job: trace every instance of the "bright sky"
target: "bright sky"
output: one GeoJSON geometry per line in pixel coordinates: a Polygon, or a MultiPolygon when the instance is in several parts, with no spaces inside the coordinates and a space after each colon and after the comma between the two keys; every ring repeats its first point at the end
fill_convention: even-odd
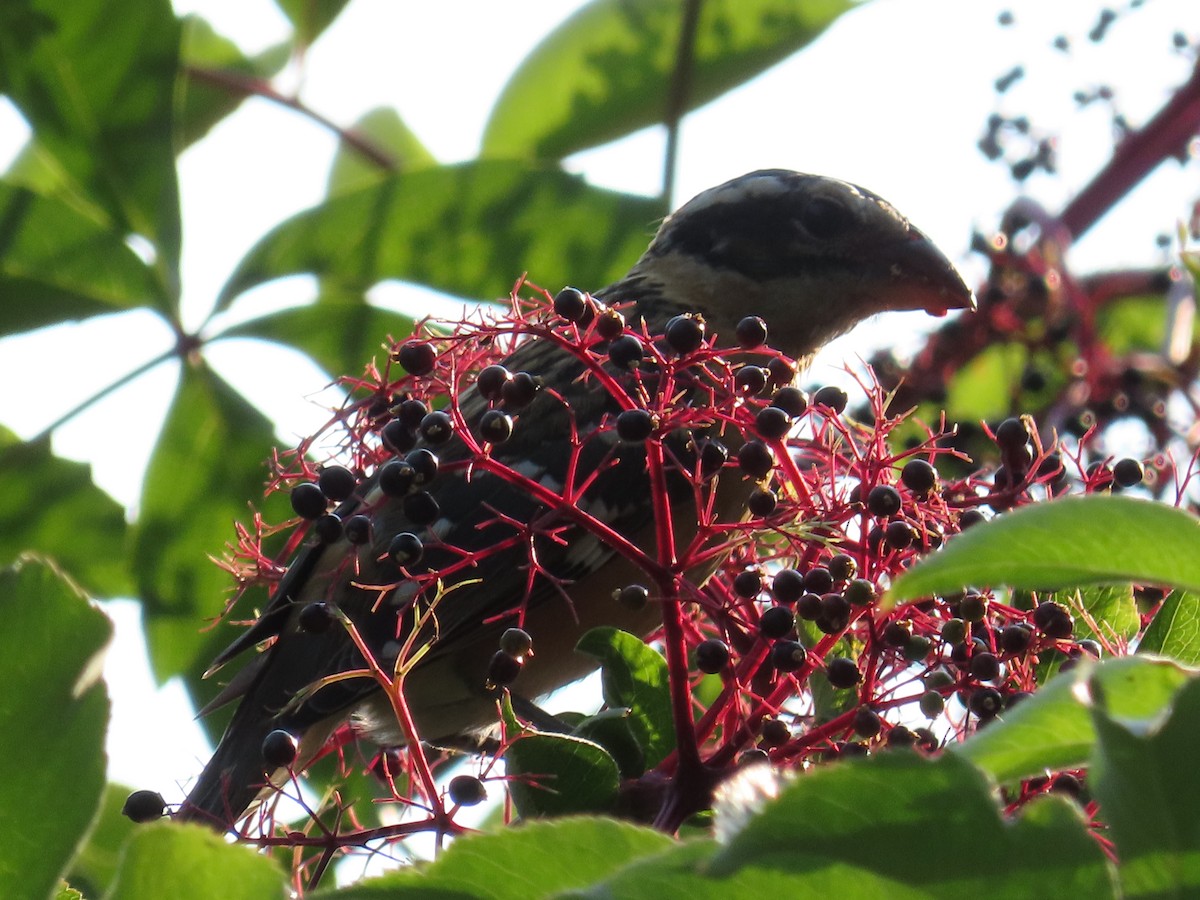
{"type": "MultiPolygon", "coordinates": [[[[1155,0],[1118,21],[1100,46],[1086,40],[1103,2],[961,2],[957,0],[877,0],[846,16],[812,47],[689,117],[683,131],[677,202],[745,170],[779,166],[833,175],[862,184],[889,199],[977,278],[983,271],[965,254],[972,227],[989,227],[1015,193],[1004,169],[984,161],[974,147],[994,103],[993,80],[1020,63],[1028,74],[1004,99],[1002,112],[1029,115],[1036,126],[1060,129],[1061,178],[1033,177],[1026,188],[1052,209],[1060,206],[1106,159],[1111,148],[1111,114],[1099,103],[1077,112],[1071,93],[1111,82],[1121,112],[1136,125],[1157,109],[1190,69],[1191,61],[1170,48],[1172,31],[1194,21],[1194,0],[1155,0]],[[1059,33],[1072,41],[1069,57],[1050,46],[1059,33]],[[999,10],[1013,10],[1015,25],[998,27],[999,10]]],[[[474,157],[489,107],[520,58],[580,3],[558,1],[397,3],[392,0],[355,0],[308,55],[301,93],[307,105],[346,125],[374,106],[392,105],[441,161],[474,157]]],[[[199,324],[237,260],[272,224],[320,200],[335,141],[327,131],[292,112],[263,101],[251,101],[181,158],[186,322],[199,324]]],[[[0,385],[26,385],[37,371],[37,394],[9,389],[0,396],[0,422],[28,437],[96,389],[169,346],[170,336],[147,315],[132,314],[0,341],[0,385]],[[80,355],[80,348],[101,348],[86,354],[88,378],[54,361],[80,355]]],[[[119,634],[107,671],[114,700],[109,769],[113,779],[178,798],[173,785],[196,774],[207,751],[176,686],[152,694],[132,604],[118,604],[119,634]]],[[[92,462],[98,483],[134,510],[143,469],[175,382],[170,368],[146,376],[55,433],[57,453],[92,462]]],[[[1195,169],[1168,164],[1071,252],[1077,270],[1163,260],[1153,238],[1187,216],[1198,189],[1195,169]]],[[[281,439],[290,443],[323,420],[309,398],[326,384],[326,375],[278,348],[229,341],[206,353],[219,370],[278,421],[281,439]]],[[[616,144],[574,157],[568,166],[604,186],[655,194],[661,177],[662,131],[650,128],[616,144]]],[[[197,12],[251,53],[284,38],[289,27],[270,0],[176,0],[178,12],[197,12]]],[[[306,281],[259,288],[233,314],[311,298],[306,281]]],[[[18,116],[0,104],[0,166],[15,154],[26,134],[18,116]]],[[[832,347],[813,375],[829,380],[841,359],[865,351],[861,333],[832,347]]],[[[394,286],[379,289],[378,298],[420,311],[428,295],[394,286]]],[[[912,316],[872,330],[873,339],[914,342],[912,316]]]]}

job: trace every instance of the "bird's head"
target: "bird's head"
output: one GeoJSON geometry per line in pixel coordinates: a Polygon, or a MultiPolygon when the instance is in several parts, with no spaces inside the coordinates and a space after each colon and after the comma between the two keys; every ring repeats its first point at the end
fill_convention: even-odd
{"type": "Polygon", "coordinates": [[[950,310],[973,308],[973,295],[948,259],[898,211],[879,196],[845,181],[776,169],[749,173],[699,194],[666,219],[630,275],[641,290],[653,291],[670,304],[702,313],[713,330],[730,336],[737,320],[752,313],[763,317],[770,327],[774,347],[801,358],[873,314],[891,310],[923,310],[940,315],[950,310]]]}

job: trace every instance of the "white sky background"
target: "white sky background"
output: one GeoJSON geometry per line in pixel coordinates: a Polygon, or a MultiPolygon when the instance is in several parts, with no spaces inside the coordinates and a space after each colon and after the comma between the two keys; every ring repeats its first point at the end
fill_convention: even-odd
{"type": "MultiPolygon", "coordinates": [[[[959,0],[878,0],[848,15],[809,49],[687,118],[683,131],[677,201],[755,167],[784,167],[832,175],[862,184],[892,201],[977,280],[984,270],[965,254],[972,227],[991,226],[1015,192],[1003,167],[985,162],[974,146],[994,105],[993,80],[1019,63],[1028,74],[1006,97],[1000,109],[1060,131],[1060,177],[1033,176],[1025,188],[1051,209],[1059,208],[1107,160],[1112,144],[1110,111],[1101,103],[1077,112],[1071,92],[1111,82],[1119,109],[1135,126],[1146,120],[1190,70],[1190,60],[1171,50],[1171,32],[1194,22],[1195,0],[1154,0],[1118,21],[1098,47],[1086,39],[1103,3],[1086,0],[963,3],[959,0]],[[1058,33],[1071,38],[1070,56],[1050,48],[1058,33]],[[1013,27],[996,25],[1001,8],[1014,11],[1013,27]]],[[[375,105],[393,106],[440,161],[474,157],[488,111],[511,71],[540,38],[579,6],[578,2],[449,0],[436,3],[354,0],[308,55],[300,97],[312,108],[346,126],[375,105]]],[[[320,200],[335,143],[332,134],[295,113],[264,101],[251,101],[183,156],[180,164],[184,231],[184,323],[199,325],[238,259],[275,223],[320,200]]],[[[0,341],[0,422],[27,438],[97,389],[170,346],[171,335],[149,315],[129,314],[0,341]],[[80,384],[77,366],[58,367],[55,360],[86,357],[90,377],[80,384]]],[[[107,670],[115,707],[109,746],[111,778],[179,799],[179,784],[196,775],[208,750],[177,685],[152,691],[133,604],[114,604],[120,628],[107,670]]],[[[175,383],[170,366],[140,379],[55,433],[55,452],[92,463],[97,482],[135,513],[141,477],[175,383]]],[[[1153,239],[1187,217],[1198,190],[1196,168],[1167,164],[1071,252],[1075,270],[1164,261],[1153,239]]],[[[325,420],[310,398],[326,384],[327,376],[293,354],[261,343],[227,342],[205,352],[219,371],[275,418],[286,445],[325,420]]],[[[655,194],[661,178],[662,130],[650,129],[610,146],[574,157],[568,166],[599,185],[655,194]]],[[[289,27],[270,0],[176,0],[178,12],[197,12],[250,53],[283,39],[289,27]]],[[[234,315],[311,299],[303,279],[263,287],[237,305],[234,315]]],[[[870,351],[861,331],[828,351],[811,373],[816,380],[833,379],[842,358],[870,351]]],[[[0,168],[17,152],[26,132],[18,116],[0,104],[0,168]]],[[[868,330],[868,339],[916,342],[917,317],[911,315],[868,330]]],[[[423,313],[428,294],[390,286],[378,290],[381,300],[423,313]]]]}

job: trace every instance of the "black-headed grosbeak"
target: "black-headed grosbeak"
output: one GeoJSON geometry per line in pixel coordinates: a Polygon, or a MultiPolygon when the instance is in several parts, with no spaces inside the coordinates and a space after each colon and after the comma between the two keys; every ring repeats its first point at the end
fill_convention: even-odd
{"type": "MultiPolygon", "coordinates": [[[[348,718],[383,747],[406,742],[379,683],[362,677],[316,682],[365,667],[365,658],[340,622],[317,628],[304,618],[314,603],[335,607],[350,621],[373,658],[385,668],[395,665],[426,590],[396,574],[396,535],[410,535],[428,567],[447,563],[446,546],[479,560],[438,603],[436,622],[404,684],[405,699],[422,739],[437,742],[483,729],[496,721],[495,695],[485,689],[490,661],[516,608],[535,646],[513,689],[533,699],[587,674],[596,662],[573,649],[587,629],[604,624],[645,636],[660,624],[657,606],[614,603],[613,591],[639,579],[635,566],[594,533],[565,521],[537,549],[541,578],[529,579],[529,550],[513,537],[526,524],[562,516],[512,478],[451,466],[468,451],[454,439],[435,448],[443,471],[420,488],[426,509],[418,512],[405,490],[384,484],[379,469],[363,480],[338,512],[369,517],[369,539],[357,543],[346,537],[304,548],[291,563],[260,620],[218,658],[218,664],[270,638],[267,646],[233,677],[218,701],[241,700],[220,744],[184,803],[179,815],[231,827],[272,777],[262,751],[270,732],[284,730],[299,742],[295,768],[301,768],[348,718]],[[510,551],[479,552],[508,540],[510,551]]],[[[740,320],[752,314],[766,321],[773,347],[803,364],[825,343],[871,315],[888,310],[925,310],[936,313],[972,306],[971,294],[949,261],[925,237],[881,197],[843,181],[782,170],[762,170],[736,178],[697,196],[664,221],[648,248],[624,278],[594,294],[605,306],[622,308],[630,324],[660,335],[673,316],[701,316],[709,332],[732,337],[740,320]]],[[[510,437],[492,447],[491,456],[531,484],[560,494],[571,481],[574,504],[634,546],[654,546],[654,512],[644,454],[620,453],[616,431],[596,427],[615,413],[611,395],[585,375],[582,362],[553,341],[535,338],[520,343],[503,363],[510,372],[528,373],[539,388],[522,408],[510,437]]],[[[755,483],[734,469],[722,479],[720,504],[743,508],[755,483]]],[[[464,419],[474,429],[492,404],[475,385],[457,399],[464,419]]]]}

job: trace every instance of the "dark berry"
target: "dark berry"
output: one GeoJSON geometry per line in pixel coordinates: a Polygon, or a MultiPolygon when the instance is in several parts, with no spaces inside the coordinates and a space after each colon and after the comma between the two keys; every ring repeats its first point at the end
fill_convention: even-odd
{"type": "Polygon", "coordinates": [[[336,619],[334,612],[328,604],[322,601],[318,601],[307,604],[303,607],[298,615],[297,622],[301,631],[311,634],[320,634],[326,632],[336,619]]]}
{"type": "Polygon", "coordinates": [[[771,405],[783,410],[790,416],[794,418],[803,414],[808,406],[808,398],[802,390],[793,386],[785,386],[776,391],[771,400],[771,405]]]}
{"type": "Polygon", "coordinates": [[[417,486],[427,485],[436,477],[439,465],[438,457],[430,450],[423,448],[409,452],[405,458],[405,463],[411,467],[414,473],[413,484],[417,486]]]}
{"type": "Polygon", "coordinates": [[[596,332],[602,339],[611,341],[624,333],[626,323],[623,314],[613,309],[605,309],[598,317],[596,323],[596,332]]]}
{"type": "Polygon", "coordinates": [[[912,662],[920,662],[925,660],[929,655],[933,647],[933,644],[930,638],[924,635],[914,634],[910,640],[902,650],[904,658],[912,662]]]}
{"type": "Polygon", "coordinates": [[[641,341],[635,336],[631,334],[625,334],[610,343],[608,355],[611,361],[618,369],[629,370],[639,366],[644,357],[644,349],[641,341]]]}
{"type": "Polygon", "coordinates": [[[641,443],[648,439],[655,429],[655,417],[646,409],[631,409],[622,411],[617,417],[616,422],[617,435],[623,440],[633,443],[641,443]]]}
{"type": "Polygon", "coordinates": [[[443,444],[450,440],[454,432],[454,424],[450,415],[443,411],[434,411],[427,414],[422,420],[418,428],[421,437],[430,444],[435,446],[443,444]]]}
{"type": "Polygon", "coordinates": [[[980,719],[985,720],[995,717],[1001,710],[1003,706],[1003,697],[995,688],[980,688],[971,693],[967,704],[970,711],[980,719]]]}
{"type": "Polygon", "coordinates": [[[833,555],[828,564],[828,569],[835,582],[843,582],[853,578],[857,573],[857,564],[853,557],[843,553],[833,555]]]}
{"type": "Polygon", "coordinates": [[[772,359],[768,362],[767,369],[772,383],[780,386],[789,385],[796,377],[797,371],[794,365],[782,358],[777,357],[772,359]]]}
{"type": "Polygon", "coordinates": [[[962,512],[959,517],[959,526],[960,530],[965,530],[970,527],[987,521],[987,516],[978,509],[969,509],[962,512]]]}
{"type": "Polygon", "coordinates": [[[737,456],[739,465],[743,472],[755,479],[762,479],[773,470],[775,463],[774,455],[768,446],[759,440],[750,440],[739,448],[737,456]]]}
{"type": "Polygon", "coordinates": [[[884,540],[888,547],[894,550],[902,550],[912,545],[917,536],[912,527],[906,522],[898,520],[888,523],[884,530],[884,540]]]}
{"type": "Polygon", "coordinates": [[[961,618],[956,617],[948,620],[941,626],[940,635],[943,641],[949,644],[958,645],[964,641],[967,633],[966,624],[961,618]]]}
{"type": "Polygon", "coordinates": [[[772,594],[778,603],[787,604],[795,603],[804,592],[804,577],[796,569],[782,569],[773,576],[771,587],[772,594]]]}
{"type": "Polygon", "coordinates": [[[290,499],[293,510],[303,518],[313,520],[326,513],[327,499],[317,484],[305,482],[294,486],[290,493],[290,499]]]}
{"type": "Polygon", "coordinates": [[[481,370],[477,378],[477,389],[484,398],[490,400],[496,400],[500,398],[503,389],[513,376],[505,366],[497,364],[487,366],[481,370]]]}
{"type": "Polygon", "coordinates": [[[522,661],[516,657],[502,650],[497,650],[490,660],[485,684],[490,688],[507,686],[516,680],[522,670],[522,661]]]}
{"type": "Polygon", "coordinates": [[[993,681],[1000,675],[1000,665],[996,656],[988,651],[974,654],[970,661],[970,671],[972,676],[981,681],[993,681]]]}
{"type": "Polygon", "coordinates": [[[986,617],[988,610],[988,604],[987,599],[976,591],[967,591],[959,603],[959,616],[967,622],[980,622],[986,617]]]}
{"type": "Polygon", "coordinates": [[[341,539],[343,532],[342,520],[338,515],[329,513],[321,516],[315,520],[313,530],[319,541],[324,544],[332,544],[337,542],[341,539]]]}
{"type": "Polygon", "coordinates": [[[911,638],[912,634],[908,625],[898,622],[891,622],[884,627],[881,636],[882,640],[885,645],[895,648],[899,648],[905,646],[911,638]]]}
{"type": "Polygon", "coordinates": [[[378,476],[378,486],[385,495],[391,497],[403,497],[413,485],[415,480],[415,469],[406,461],[392,460],[379,469],[378,476]]]}
{"type": "Polygon", "coordinates": [[[404,532],[394,536],[389,545],[387,553],[390,559],[398,566],[409,567],[416,565],[422,559],[424,550],[423,543],[414,533],[404,532]]]}
{"type": "Polygon", "coordinates": [[[747,599],[751,599],[757,596],[763,589],[762,577],[759,571],[751,569],[739,573],[733,578],[732,586],[735,593],[740,597],[747,599]]]}
{"type": "Polygon", "coordinates": [[[737,324],[735,331],[736,338],[740,346],[746,349],[752,349],[760,346],[766,342],[767,336],[767,325],[759,316],[748,316],[741,319],[737,324]]]}
{"type": "Polygon", "coordinates": [[[1001,629],[999,636],[999,643],[1000,649],[1007,653],[1021,653],[1028,649],[1032,641],[1032,631],[1027,625],[1016,623],[1001,629]]]}
{"type": "Polygon", "coordinates": [[[796,641],[788,640],[779,640],[771,647],[770,659],[772,666],[781,671],[790,672],[800,669],[805,663],[807,659],[807,652],[802,644],[796,641]]]}
{"type": "Polygon", "coordinates": [[[429,412],[428,407],[423,401],[415,398],[408,398],[400,403],[395,412],[396,417],[407,427],[414,430],[418,427],[420,423],[429,412]]]}
{"type": "Polygon", "coordinates": [[[331,465],[323,468],[319,473],[317,484],[324,495],[334,501],[343,501],[352,495],[356,486],[356,478],[348,468],[338,465],[331,465]]]}
{"type": "Polygon", "coordinates": [[[617,598],[621,605],[631,610],[637,611],[645,608],[649,600],[649,591],[645,586],[638,584],[630,584],[619,590],[617,598]]]}
{"type": "Polygon", "coordinates": [[[854,579],[847,584],[843,592],[846,601],[853,606],[867,606],[876,600],[877,595],[874,583],[866,579],[854,579]]]}
{"type": "Polygon", "coordinates": [[[1073,617],[1062,605],[1052,602],[1042,602],[1033,612],[1033,623],[1048,636],[1056,639],[1069,637],[1073,630],[1073,617]]]}
{"type": "Polygon", "coordinates": [[[408,341],[399,347],[396,358],[400,365],[409,373],[416,376],[423,376],[432,372],[436,363],[436,354],[433,347],[428,343],[421,341],[408,341]]]}
{"type": "Polygon", "coordinates": [[[718,474],[728,460],[729,451],[722,442],[712,439],[703,439],[700,443],[700,474],[706,480],[718,474]]]}
{"type": "Polygon", "coordinates": [[[510,627],[502,633],[499,644],[501,650],[513,657],[519,659],[531,653],[534,641],[529,633],[520,628],[510,627]]]}
{"type": "Polygon", "coordinates": [[[370,540],[370,533],[371,521],[368,516],[359,514],[351,517],[343,522],[343,531],[346,538],[351,544],[363,544],[370,540]]]}
{"type": "Polygon", "coordinates": [[[405,517],[415,525],[430,525],[438,519],[440,512],[440,507],[433,495],[425,491],[416,491],[405,496],[403,500],[403,509],[405,517]]]}
{"type": "Polygon", "coordinates": [[[513,421],[511,417],[501,410],[493,409],[485,412],[481,418],[479,426],[480,437],[485,441],[492,444],[499,444],[505,442],[512,436],[513,428],[513,421]]]}
{"type": "Polygon", "coordinates": [[[926,495],[937,485],[937,470],[926,460],[915,458],[908,461],[902,469],[900,477],[903,484],[915,494],[922,497],[926,495]]]}
{"type": "Polygon", "coordinates": [[[506,406],[512,410],[520,410],[532,403],[541,387],[541,379],[527,372],[518,372],[513,374],[511,379],[504,384],[501,390],[501,396],[506,406]]]}
{"type": "Polygon", "coordinates": [[[867,498],[867,507],[872,515],[883,517],[895,515],[901,508],[902,498],[898,491],[890,485],[875,485],[869,492],[867,498]]]}
{"type": "Polygon", "coordinates": [[[821,566],[814,566],[804,574],[803,583],[806,592],[821,594],[829,593],[833,590],[834,579],[829,569],[821,566]]]}
{"type": "Polygon", "coordinates": [[[140,824],[156,820],[164,816],[166,804],[164,800],[158,792],[147,790],[139,790],[131,793],[127,798],[122,809],[122,814],[134,822],[140,824]]]}
{"type": "Polygon", "coordinates": [[[943,697],[939,692],[930,690],[925,692],[920,698],[918,702],[919,710],[928,718],[935,718],[944,711],[945,701],[943,697]]]}
{"type": "Polygon", "coordinates": [[[769,764],[770,759],[768,753],[764,750],[760,748],[752,748],[740,754],[737,759],[737,764],[739,768],[744,768],[755,765],[762,764],[769,764]]]}
{"type": "Polygon", "coordinates": [[[783,637],[791,631],[795,623],[795,614],[789,609],[782,606],[772,606],[763,611],[759,623],[759,631],[765,638],[774,639],[783,637]]]}
{"type": "Polygon", "coordinates": [[[888,731],[886,739],[888,748],[911,748],[917,743],[917,735],[910,729],[903,725],[895,725],[888,731]]]}
{"type": "Polygon", "coordinates": [[[291,766],[295,761],[298,751],[298,743],[296,738],[287,731],[277,729],[268,733],[262,742],[261,751],[263,761],[271,770],[291,766]]]}
{"type": "Polygon", "coordinates": [[[814,621],[820,617],[822,613],[821,599],[820,595],[810,593],[806,593],[799,598],[796,602],[796,613],[798,617],[807,621],[814,621]]]}
{"type": "Polygon", "coordinates": [[[668,321],[664,333],[667,342],[674,351],[682,355],[693,352],[701,346],[705,335],[705,324],[703,318],[690,314],[674,316],[668,321]]]}
{"type": "Polygon", "coordinates": [[[448,795],[453,803],[460,806],[475,806],[487,799],[486,788],[481,780],[475,776],[459,775],[451,779],[448,786],[448,795]]]}
{"type": "Polygon", "coordinates": [[[734,373],[734,386],[737,393],[748,396],[757,395],[765,389],[768,379],[768,373],[764,368],[754,365],[743,365],[734,373]]]}
{"type": "Polygon", "coordinates": [[[762,743],[769,747],[778,747],[786,743],[791,737],[791,730],[785,722],[777,718],[769,718],[762,721],[761,732],[762,743]]]}
{"type": "Polygon", "coordinates": [[[747,505],[749,512],[756,517],[762,518],[772,515],[776,510],[778,503],[778,498],[775,492],[769,489],[761,488],[754,491],[749,498],[747,505]]]}
{"type": "Polygon", "coordinates": [[[1094,658],[1099,659],[1102,655],[1102,647],[1097,641],[1090,639],[1079,640],[1077,645],[1080,650],[1094,658]]]}
{"type": "Polygon", "coordinates": [[[1079,798],[1083,792],[1083,785],[1077,777],[1069,773],[1060,773],[1054,777],[1049,789],[1052,792],[1064,794],[1073,798],[1079,798]]]}
{"type": "Polygon", "coordinates": [[[791,430],[791,420],[787,412],[777,406],[769,406],[760,410],[756,416],[755,426],[758,433],[764,438],[769,440],[783,438],[791,430]]]}
{"type": "Polygon", "coordinates": [[[584,293],[573,287],[566,287],[558,292],[553,301],[553,308],[555,313],[562,318],[570,322],[578,322],[584,319],[589,310],[588,300],[584,293]]]}
{"type": "Polygon", "coordinates": [[[1144,469],[1141,462],[1132,458],[1123,458],[1114,463],[1112,471],[1114,481],[1121,487],[1131,487],[1142,482],[1144,475],[1144,469]]]}
{"type": "Polygon", "coordinates": [[[836,657],[827,661],[826,668],[826,674],[829,681],[832,686],[839,689],[847,689],[855,686],[861,682],[861,673],[853,660],[846,657],[836,657]]]}
{"type": "Polygon", "coordinates": [[[406,452],[416,446],[417,438],[415,430],[406,425],[400,418],[395,418],[386,423],[380,433],[381,439],[386,447],[396,453],[406,452]]]}
{"type": "Polygon", "coordinates": [[[828,385],[819,389],[812,397],[812,405],[825,407],[836,414],[841,414],[847,407],[849,398],[845,390],[836,386],[828,385]]]}
{"type": "Polygon", "coordinates": [[[995,434],[997,445],[1005,449],[1014,451],[1025,447],[1030,437],[1024,422],[1018,418],[1013,417],[1003,420],[996,429],[995,434]]]}
{"type": "Polygon", "coordinates": [[[852,728],[857,735],[864,738],[870,738],[878,735],[882,728],[882,721],[878,714],[866,707],[861,707],[855,712],[852,722],[852,728]]]}
{"type": "Polygon", "coordinates": [[[703,672],[709,674],[716,674],[725,669],[730,660],[730,651],[728,646],[724,641],[714,638],[703,640],[696,648],[695,654],[697,667],[703,672]]]}

